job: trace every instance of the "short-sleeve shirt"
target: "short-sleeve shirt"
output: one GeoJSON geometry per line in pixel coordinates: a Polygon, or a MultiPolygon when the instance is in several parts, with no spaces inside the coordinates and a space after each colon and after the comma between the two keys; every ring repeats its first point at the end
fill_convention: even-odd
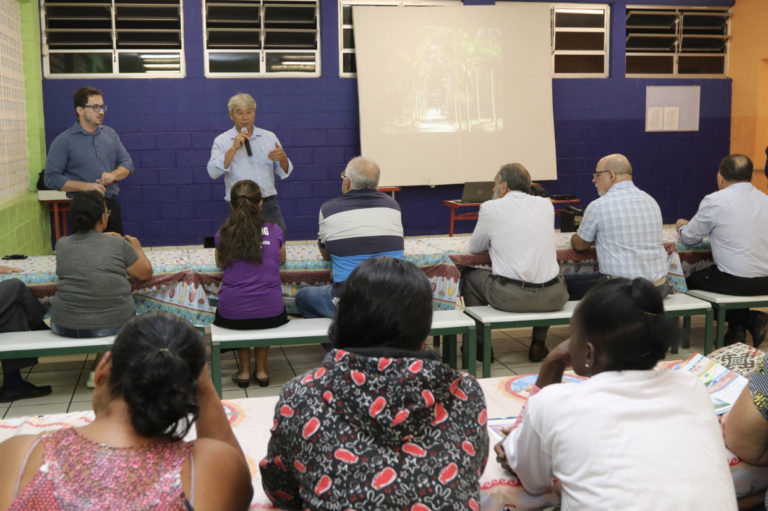
{"type": "MultiPolygon", "coordinates": [[[[267,221],[262,228],[262,264],[239,260],[223,268],[223,279],[218,295],[218,314],[224,318],[232,320],[240,320],[270,318],[281,314],[284,309],[280,276],[280,250],[284,242],[284,235],[280,227],[273,223],[267,221]]],[[[220,231],[215,234],[215,244],[218,249],[220,241],[220,231]]]]}
{"type": "Polygon", "coordinates": [[[630,181],[622,181],[615,184],[601,197],[589,204],[584,214],[577,234],[585,242],[595,242],[600,273],[616,277],[623,277],[632,279],[641,277],[656,282],[668,273],[667,255],[663,245],[663,226],[661,212],[657,202],[648,194],[640,190],[630,181]]]}
{"type": "Polygon", "coordinates": [[[63,237],[56,243],[56,270],[59,281],[57,291],[51,301],[51,321],[58,326],[74,329],[104,329],[120,327],[134,315],[134,304],[131,292],[131,285],[127,278],[126,269],[137,261],[139,256],[131,245],[125,239],[90,230],[63,237]]]}

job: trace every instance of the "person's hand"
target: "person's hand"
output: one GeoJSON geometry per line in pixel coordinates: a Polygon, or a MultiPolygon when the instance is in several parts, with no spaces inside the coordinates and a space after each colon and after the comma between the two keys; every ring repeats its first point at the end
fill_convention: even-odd
{"type": "Polygon", "coordinates": [[[572,339],[568,338],[552,350],[550,352],[545,359],[544,364],[548,361],[551,363],[555,363],[562,364],[566,367],[571,366],[571,358],[569,350],[569,345],[572,339]]]}
{"type": "Polygon", "coordinates": [[[561,382],[563,374],[566,368],[570,366],[572,362],[569,350],[569,346],[571,339],[569,338],[561,343],[549,353],[542,363],[539,372],[536,384],[539,388],[543,388],[548,385],[561,382]]]}
{"type": "Polygon", "coordinates": [[[98,182],[95,182],[91,183],[84,183],[83,188],[81,191],[90,191],[94,190],[97,191],[102,195],[104,195],[106,191],[105,186],[98,182]]]}
{"type": "Polygon", "coordinates": [[[24,270],[20,268],[8,266],[0,266],[0,274],[22,273],[24,270]]]}
{"type": "Polygon", "coordinates": [[[130,243],[134,248],[139,249],[141,248],[141,245],[138,239],[134,237],[129,235],[124,235],[124,239],[130,243]]]}
{"type": "Polygon", "coordinates": [[[116,180],[115,179],[114,175],[110,172],[103,172],[101,176],[101,184],[105,187],[114,182],[116,180]]]}
{"type": "Polygon", "coordinates": [[[494,450],[496,454],[496,461],[500,464],[502,468],[508,471],[513,474],[515,473],[511,468],[508,462],[503,446],[503,441],[499,441],[494,447],[494,450]]]}
{"type": "Polygon", "coordinates": [[[681,218],[676,221],[675,227],[677,231],[683,226],[688,224],[689,222],[688,220],[684,219],[681,218]]]}
{"type": "Polygon", "coordinates": [[[232,149],[237,150],[241,148],[245,143],[245,142],[248,138],[248,137],[247,133],[243,133],[241,132],[236,135],[236,136],[233,142],[232,149]]]}
{"type": "Polygon", "coordinates": [[[269,152],[267,156],[271,161],[276,161],[280,162],[287,161],[287,156],[283,149],[279,145],[278,143],[275,143],[275,149],[269,152]]]}

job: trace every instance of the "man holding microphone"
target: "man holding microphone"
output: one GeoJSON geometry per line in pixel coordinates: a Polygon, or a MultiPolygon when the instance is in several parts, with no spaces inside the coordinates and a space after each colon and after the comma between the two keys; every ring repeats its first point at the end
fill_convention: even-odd
{"type": "Polygon", "coordinates": [[[228,100],[229,115],[235,126],[215,138],[207,168],[209,176],[214,180],[225,174],[225,200],[230,201],[230,188],[239,180],[250,179],[257,183],[261,189],[263,198],[262,211],[266,219],[279,225],[282,230],[286,232],[285,222],[276,199],[275,174],[284,180],[293,170],[293,165],[282,148],[276,136],[271,132],[254,126],[256,102],[248,93],[238,93],[228,100]]]}

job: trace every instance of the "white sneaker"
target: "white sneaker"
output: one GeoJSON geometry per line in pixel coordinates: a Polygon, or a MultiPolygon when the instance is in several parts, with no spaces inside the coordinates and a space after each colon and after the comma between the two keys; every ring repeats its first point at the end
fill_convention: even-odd
{"type": "Polygon", "coordinates": [[[87,388],[92,389],[96,388],[95,387],[95,375],[94,371],[90,371],[88,378],[85,384],[87,388]]]}

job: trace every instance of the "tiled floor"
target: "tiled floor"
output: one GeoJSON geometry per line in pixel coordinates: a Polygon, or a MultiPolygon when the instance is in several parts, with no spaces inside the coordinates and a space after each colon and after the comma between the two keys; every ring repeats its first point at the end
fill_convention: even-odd
{"type": "MultiPolygon", "coordinates": [[[[90,410],[92,391],[84,386],[95,355],[42,358],[38,365],[27,371],[27,379],[37,385],[53,385],[53,394],[42,398],[22,400],[7,404],[0,404],[0,417],[5,418],[86,410],[90,410]]],[[[222,366],[223,380],[223,397],[228,399],[272,395],[277,395],[283,384],[294,377],[320,365],[324,354],[323,349],[318,345],[271,348],[269,356],[269,367],[271,375],[271,385],[264,389],[253,384],[247,389],[240,389],[230,380],[236,366],[233,352],[224,354],[222,366]]],[[[492,342],[496,359],[491,368],[491,377],[536,373],[540,364],[529,362],[527,354],[531,328],[494,330],[492,342]]],[[[692,320],[691,348],[681,349],[677,355],[667,354],[668,359],[686,359],[691,353],[703,352],[703,318],[699,316],[692,320]]],[[[550,349],[568,337],[568,326],[551,327],[547,342],[550,349]]],[[[431,339],[427,345],[432,348],[431,339]]]]}

